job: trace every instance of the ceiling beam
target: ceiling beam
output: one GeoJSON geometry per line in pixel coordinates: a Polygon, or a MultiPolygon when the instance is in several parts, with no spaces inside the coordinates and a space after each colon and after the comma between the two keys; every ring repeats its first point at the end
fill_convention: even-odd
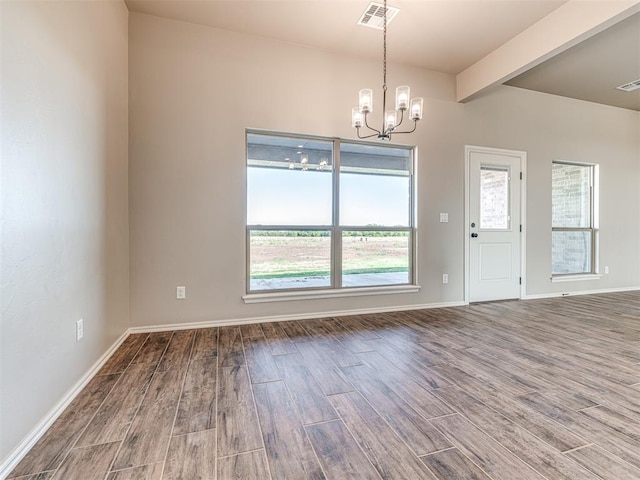
{"type": "Polygon", "coordinates": [[[640,11],[640,0],[569,0],[569,1],[488,55],[457,75],[456,80],[457,89],[456,93],[458,102],[469,101],[485,89],[507,81],[600,32],[640,11]]]}

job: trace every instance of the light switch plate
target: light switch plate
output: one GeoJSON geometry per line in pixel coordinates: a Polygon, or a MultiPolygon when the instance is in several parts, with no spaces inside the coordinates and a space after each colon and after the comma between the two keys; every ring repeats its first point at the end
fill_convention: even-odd
{"type": "Polygon", "coordinates": [[[83,339],[84,331],[83,320],[82,318],[76,321],[76,342],[78,342],[83,339]]]}
{"type": "Polygon", "coordinates": [[[440,223],[448,223],[448,213],[440,213],[440,223]]]}
{"type": "Polygon", "coordinates": [[[179,299],[185,299],[186,297],[186,287],[184,286],[178,286],[176,289],[176,298],[179,299]]]}

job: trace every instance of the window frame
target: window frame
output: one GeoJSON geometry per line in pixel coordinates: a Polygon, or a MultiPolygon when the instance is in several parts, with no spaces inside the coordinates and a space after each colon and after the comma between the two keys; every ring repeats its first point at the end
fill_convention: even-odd
{"type": "Polygon", "coordinates": [[[416,172],[417,146],[392,143],[382,145],[374,142],[358,140],[255,129],[246,129],[245,136],[245,294],[242,298],[247,303],[314,298],[329,298],[339,296],[348,296],[387,293],[403,293],[419,291],[420,287],[417,283],[417,270],[416,239],[417,235],[416,218],[416,172]],[[332,223],[328,225],[252,225],[248,223],[248,164],[249,135],[273,136],[294,139],[332,142],[332,190],[331,194],[332,204],[332,223]],[[346,144],[357,144],[385,148],[403,149],[409,151],[409,225],[401,227],[340,225],[340,146],[346,144]],[[331,231],[331,240],[330,281],[329,286],[255,290],[251,290],[251,231],[269,231],[270,230],[321,231],[331,231]],[[344,231],[402,231],[408,233],[408,283],[362,286],[342,286],[342,240],[344,231]]]}
{"type": "MultiPolygon", "coordinates": [[[[551,264],[552,269],[551,276],[551,281],[567,281],[583,279],[597,279],[601,277],[599,273],[599,165],[597,164],[559,160],[553,160],[551,165],[563,165],[583,167],[589,168],[590,185],[589,199],[590,223],[590,227],[557,227],[553,225],[553,181],[552,185],[552,236],[554,232],[590,232],[591,243],[590,262],[591,270],[587,272],[553,273],[553,259],[551,264]]],[[[552,248],[552,258],[553,256],[553,246],[552,248]]]]}

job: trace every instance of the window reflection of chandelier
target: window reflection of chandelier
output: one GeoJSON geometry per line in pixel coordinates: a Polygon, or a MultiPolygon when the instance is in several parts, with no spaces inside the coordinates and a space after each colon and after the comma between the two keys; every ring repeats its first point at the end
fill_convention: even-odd
{"type": "MultiPolygon", "coordinates": [[[[308,171],[310,167],[314,165],[314,164],[309,163],[309,154],[301,154],[299,163],[301,171],[308,171]]],[[[328,158],[322,157],[316,167],[316,171],[323,171],[327,169],[328,165],[328,158]]],[[[291,159],[287,157],[284,161],[288,163],[288,170],[296,170],[296,164],[291,159]]]]}

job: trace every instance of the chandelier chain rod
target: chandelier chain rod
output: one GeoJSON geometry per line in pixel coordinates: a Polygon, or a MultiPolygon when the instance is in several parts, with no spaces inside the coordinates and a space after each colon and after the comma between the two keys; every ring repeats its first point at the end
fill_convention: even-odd
{"type": "Polygon", "coordinates": [[[386,101],[387,87],[387,0],[384,0],[383,21],[383,105],[382,126],[381,130],[383,136],[387,134],[387,130],[385,122],[386,101]]]}
{"type": "Polygon", "coordinates": [[[387,89],[387,0],[384,0],[383,23],[383,90],[386,91],[387,89]]]}

